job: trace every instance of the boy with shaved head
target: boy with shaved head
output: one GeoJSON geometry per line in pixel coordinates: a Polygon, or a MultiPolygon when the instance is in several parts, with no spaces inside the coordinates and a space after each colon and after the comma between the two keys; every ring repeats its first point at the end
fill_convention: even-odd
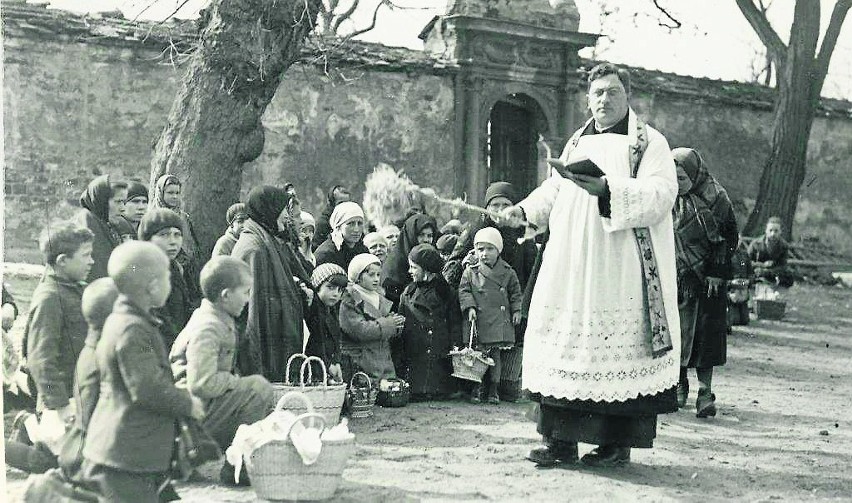
{"type": "Polygon", "coordinates": [[[105,322],[96,355],[101,382],[101,393],[91,418],[85,443],[83,473],[86,480],[98,489],[102,497],[109,501],[130,502],[158,502],[158,490],[166,479],[176,434],[176,420],[183,417],[204,418],[203,402],[174,385],[165,347],[157,328],[158,320],[151,315],[151,310],[164,304],[170,293],[169,259],[161,249],[152,243],[132,241],[117,246],[109,259],[108,272],[120,294],[112,312],[105,322]]]}

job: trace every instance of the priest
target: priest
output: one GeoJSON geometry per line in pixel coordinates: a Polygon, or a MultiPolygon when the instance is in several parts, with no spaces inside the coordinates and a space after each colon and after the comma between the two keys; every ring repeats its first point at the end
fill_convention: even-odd
{"type": "Polygon", "coordinates": [[[613,466],[629,463],[631,448],[650,448],[655,438],[658,414],[676,411],[676,387],[679,375],[680,345],[672,209],[678,190],[676,170],[668,143],[661,133],[645,124],[629,106],[629,73],[607,62],[593,68],[588,75],[588,104],[593,117],[571,137],[548,179],[520,203],[503,211],[502,218],[509,225],[522,226],[525,221],[549,229],[549,237],[531,295],[523,361],[523,385],[538,403],[538,428],[545,445],[532,450],[527,457],[540,466],[578,463],[578,441],[598,446],[581,458],[584,465],[613,466]],[[588,167],[591,160],[596,174],[577,174],[576,166],[588,167]]]}

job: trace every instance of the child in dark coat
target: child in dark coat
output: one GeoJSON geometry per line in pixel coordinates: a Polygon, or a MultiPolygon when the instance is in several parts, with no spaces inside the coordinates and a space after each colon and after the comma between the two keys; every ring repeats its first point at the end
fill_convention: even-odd
{"type": "Polygon", "coordinates": [[[229,207],[226,213],[226,219],[228,227],[226,231],[217,241],[212,252],[212,256],[230,255],[239,238],[244,223],[248,218],[245,205],[244,203],[235,203],[229,207]]]}
{"type": "MultiPolygon", "coordinates": [[[[475,346],[494,360],[494,366],[490,367],[483,379],[487,384],[487,401],[496,405],[500,401],[498,390],[501,372],[501,350],[511,349],[515,343],[515,326],[521,322],[521,304],[523,295],[516,272],[499,256],[503,246],[501,233],[493,227],[486,227],[477,232],[474,238],[474,246],[478,262],[467,267],[462,274],[459,289],[459,299],[462,312],[466,314],[465,333],[469,333],[472,324],[476,326],[475,346]]],[[[476,403],[481,401],[481,387],[475,387],[470,400],[476,403]]]]}
{"type": "Polygon", "coordinates": [[[119,502],[157,502],[159,489],[167,476],[177,431],[176,423],[179,418],[192,417],[199,420],[204,419],[204,404],[200,399],[174,385],[165,347],[156,326],[158,321],[150,311],[165,304],[169,293],[169,258],[154,244],[138,241],[129,241],[116,248],[109,260],[108,271],[120,294],[112,312],[105,323],[96,351],[101,392],[89,423],[84,449],[83,478],[94,486],[104,500],[119,502]]]}
{"type": "MultiPolygon", "coordinates": [[[[339,304],[348,284],[346,273],[340,266],[330,263],[318,265],[312,274],[311,281],[316,293],[316,297],[310,307],[306,321],[310,334],[305,351],[307,355],[320,357],[328,368],[330,377],[339,381],[343,380],[341,361],[341,341],[342,335],[339,320],[339,304]]],[[[316,376],[318,369],[313,369],[316,376]]]]}
{"type": "Polygon", "coordinates": [[[420,400],[445,397],[455,390],[449,353],[453,346],[458,344],[461,327],[461,316],[457,297],[441,275],[443,261],[438,251],[430,244],[420,244],[412,248],[408,256],[411,275],[414,281],[405,288],[400,298],[399,313],[405,317],[405,324],[402,335],[405,373],[404,378],[410,383],[413,400],[420,400]]]}
{"type": "Polygon", "coordinates": [[[171,290],[165,305],[154,310],[154,315],[161,319],[160,329],[166,348],[170,349],[180,331],[185,327],[193,311],[200,303],[200,293],[196,287],[197,280],[189,281],[186,276],[188,272],[177,260],[182,248],[184,223],[180,215],[171,210],[163,208],[155,208],[148,211],[140,223],[138,231],[138,238],[143,241],[149,241],[158,246],[170,258],[170,278],[171,290]]]}
{"type": "Polygon", "coordinates": [[[88,329],[81,310],[82,296],[86,278],[89,274],[94,262],[92,257],[93,233],[70,222],[48,227],[41,235],[40,248],[46,260],[45,274],[33,294],[27,323],[23,338],[30,372],[38,391],[37,408],[42,414],[42,422],[49,416],[57,413],[64,422],[75,415],[71,401],[74,371],[78,355],[83,347],[88,329]]]}

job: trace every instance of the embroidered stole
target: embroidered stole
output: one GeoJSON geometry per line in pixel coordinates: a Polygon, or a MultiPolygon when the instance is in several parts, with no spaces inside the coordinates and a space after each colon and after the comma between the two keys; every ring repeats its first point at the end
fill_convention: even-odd
{"type": "MultiPolygon", "coordinates": [[[[633,228],[643,272],[643,284],[645,309],[648,311],[651,328],[651,341],[652,357],[657,358],[666,354],[673,348],[662,296],[662,289],[650,231],[647,227],[633,228]]],[[[631,177],[636,178],[642,158],[648,146],[648,139],[646,125],[631,109],[628,113],[635,117],[636,142],[628,146],[631,171],[631,177]]],[[[565,154],[570,153],[577,145],[584,131],[594,119],[590,118],[583,126],[573,134],[569,140],[565,154]]]]}

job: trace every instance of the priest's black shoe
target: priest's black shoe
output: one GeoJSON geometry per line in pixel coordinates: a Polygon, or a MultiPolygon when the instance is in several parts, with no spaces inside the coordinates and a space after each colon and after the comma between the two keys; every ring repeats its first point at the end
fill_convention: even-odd
{"type": "Polygon", "coordinates": [[[549,443],[546,445],[532,449],[526,457],[541,467],[550,467],[562,464],[576,464],[579,460],[577,443],[561,442],[556,443],[549,443]]]}
{"type": "Polygon", "coordinates": [[[630,462],[630,447],[606,446],[600,446],[582,457],[581,461],[588,466],[601,467],[612,467],[624,465],[630,462]]]}
{"type": "Polygon", "coordinates": [[[700,418],[715,417],[717,413],[717,410],[715,402],[715,394],[707,392],[699,392],[696,401],[696,417],[700,418]]]}

